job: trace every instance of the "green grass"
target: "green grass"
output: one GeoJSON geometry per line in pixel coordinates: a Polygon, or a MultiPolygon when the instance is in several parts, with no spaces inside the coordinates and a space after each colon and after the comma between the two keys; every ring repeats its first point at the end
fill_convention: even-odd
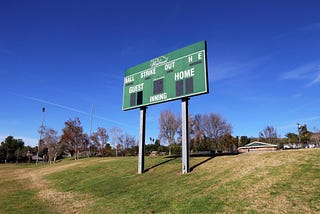
{"type": "MultiPolygon", "coordinates": [[[[93,158],[74,161],[69,160],[53,165],[40,166],[24,169],[38,175],[44,181],[42,185],[58,196],[49,198],[57,201],[45,200],[36,200],[40,188],[29,189],[22,186],[14,188],[8,192],[12,195],[11,199],[7,199],[4,206],[2,200],[4,196],[0,195],[0,209],[7,206],[12,208],[3,213],[14,212],[20,206],[24,206],[27,214],[29,203],[33,202],[33,206],[37,206],[45,212],[54,208],[58,212],[63,213],[70,211],[81,213],[240,213],[320,213],[320,149],[309,149],[307,150],[298,150],[243,154],[232,156],[222,156],[213,158],[207,157],[192,157],[190,165],[195,167],[191,173],[186,175],[181,175],[181,158],[146,157],[146,166],[147,172],[141,175],[137,174],[137,157],[121,158],[93,158]],[[30,200],[23,204],[14,201],[23,199],[29,195],[35,200],[30,200]],[[47,206],[43,205],[47,202],[47,206]]],[[[1,189],[10,186],[10,182],[0,178],[1,189]]],[[[27,179],[18,182],[33,182],[27,179]]],[[[13,167],[13,171],[20,169],[13,167]]]]}

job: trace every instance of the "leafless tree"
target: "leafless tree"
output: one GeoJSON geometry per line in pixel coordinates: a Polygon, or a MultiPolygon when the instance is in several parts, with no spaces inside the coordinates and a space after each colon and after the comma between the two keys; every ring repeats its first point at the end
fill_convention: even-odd
{"type": "Polygon", "coordinates": [[[263,129],[264,130],[260,132],[259,135],[260,140],[264,141],[270,144],[277,144],[278,140],[278,135],[276,129],[272,126],[267,126],[263,129]]]}
{"type": "Polygon", "coordinates": [[[226,134],[231,134],[232,130],[232,126],[228,123],[226,119],[222,118],[219,114],[210,113],[208,116],[208,114],[204,114],[202,118],[202,127],[203,131],[205,134],[209,139],[213,140],[213,149],[216,153],[217,152],[219,148],[220,151],[220,144],[219,142],[220,138],[226,134]]]}
{"type": "Polygon", "coordinates": [[[169,155],[171,155],[171,146],[174,142],[175,136],[178,130],[179,125],[180,126],[179,122],[176,118],[173,112],[167,110],[162,112],[161,112],[159,120],[159,128],[160,130],[159,135],[159,139],[161,139],[167,142],[169,146],[169,155]]]}
{"type": "Polygon", "coordinates": [[[110,129],[110,133],[112,140],[112,142],[116,150],[116,158],[118,155],[118,149],[120,149],[120,146],[117,146],[121,144],[123,134],[122,133],[122,129],[118,127],[113,127],[110,129]]]}

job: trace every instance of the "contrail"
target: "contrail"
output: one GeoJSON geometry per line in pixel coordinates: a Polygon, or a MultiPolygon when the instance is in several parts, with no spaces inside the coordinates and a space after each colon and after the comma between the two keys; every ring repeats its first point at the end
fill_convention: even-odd
{"type": "MultiPolygon", "coordinates": [[[[86,116],[90,116],[91,114],[87,112],[70,107],[56,103],[55,103],[41,99],[33,97],[22,95],[23,94],[12,93],[13,95],[25,98],[26,99],[35,101],[46,104],[58,107],[59,108],[75,112],[86,115],[86,116]]],[[[125,126],[127,125],[120,122],[110,119],[101,116],[95,115],[93,115],[93,117],[99,119],[114,123],[120,125],[125,126]]]]}
{"type": "Polygon", "coordinates": [[[66,106],[55,103],[48,101],[36,98],[23,95],[17,95],[27,99],[36,101],[42,103],[58,107],[63,109],[68,110],[79,113],[86,115],[90,115],[89,113],[73,108],[66,106]]]}

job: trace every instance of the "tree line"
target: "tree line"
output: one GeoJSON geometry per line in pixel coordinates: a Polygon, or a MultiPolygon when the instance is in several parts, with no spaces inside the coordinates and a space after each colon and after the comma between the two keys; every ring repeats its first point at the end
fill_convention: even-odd
{"type": "MultiPolygon", "coordinates": [[[[190,148],[191,152],[210,151],[211,153],[232,152],[236,149],[237,139],[232,136],[232,125],[224,118],[220,114],[211,113],[205,114],[188,115],[188,124],[190,144],[190,148]]],[[[159,119],[159,139],[162,141],[167,143],[169,148],[169,156],[171,153],[171,149],[181,146],[182,133],[181,124],[181,117],[176,115],[172,112],[168,110],[161,112],[159,119]]]]}
{"type": "MultiPolygon", "coordinates": [[[[42,125],[39,130],[40,138],[38,146],[35,147],[25,146],[23,140],[9,136],[0,144],[0,162],[21,162],[42,161],[51,163],[55,162],[58,158],[67,157],[79,158],[97,156],[103,157],[112,156],[130,156],[138,154],[138,143],[136,137],[124,132],[120,127],[114,127],[108,130],[102,127],[89,134],[85,133],[82,126],[79,118],[74,118],[66,121],[62,130],[62,134],[59,136],[57,131],[49,127],[42,125]]],[[[189,115],[188,119],[190,147],[191,153],[197,153],[206,152],[211,154],[218,153],[230,153],[237,152],[237,148],[254,141],[260,141],[277,145],[281,149],[284,144],[297,144],[304,145],[313,142],[319,145],[320,137],[320,131],[315,128],[315,132],[308,131],[307,125],[300,125],[298,133],[287,133],[283,139],[279,136],[276,129],[272,126],[267,126],[259,133],[259,137],[237,136],[232,136],[232,125],[225,118],[218,114],[212,112],[203,114],[189,115]]],[[[171,110],[166,110],[161,112],[158,120],[159,128],[159,132],[158,139],[150,138],[150,142],[145,147],[145,154],[150,154],[155,151],[159,154],[177,155],[181,154],[181,141],[182,137],[181,122],[181,115],[175,115],[171,110]]]]}
{"type": "Polygon", "coordinates": [[[1,141],[0,150],[0,163],[19,162],[25,162],[29,160],[30,162],[31,155],[31,151],[35,151],[33,150],[35,149],[29,146],[25,146],[23,140],[21,139],[16,139],[12,136],[8,136],[2,143],[1,141]]]}
{"type": "MultiPolygon", "coordinates": [[[[237,152],[237,148],[245,145],[254,141],[259,141],[271,144],[277,145],[279,149],[283,149],[285,144],[299,144],[299,148],[308,147],[309,144],[313,144],[318,147],[320,147],[320,129],[314,128],[314,132],[309,131],[306,125],[298,125],[298,134],[290,132],[285,135],[285,138],[281,138],[275,127],[268,125],[261,131],[259,133],[258,137],[238,136],[232,136],[232,126],[225,118],[218,114],[212,112],[203,114],[189,115],[188,118],[190,145],[191,153],[198,153],[204,151],[212,153],[230,153],[237,152]]],[[[182,133],[181,128],[181,117],[168,110],[165,111],[161,112],[159,119],[159,139],[167,143],[169,148],[169,155],[173,149],[175,154],[181,151],[181,137],[182,133]]]]}
{"type": "Polygon", "coordinates": [[[72,157],[76,159],[84,157],[101,156],[99,157],[114,156],[123,156],[136,155],[138,152],[138,144],[135,136],[123,132],[122,128],[114,127],[108,130],[106,128],[100,127],[89,135],[84,132],[80,119],[76,118],[67,120],[64,124],[64,128],[62,130],[62,134],[59,136],[57,131],[47,126],[41,125],[39,131],[40,137],[38,146],[35,147],[25,146],[22,139],[16,139],[12,136],[8,136],[0,145],[0,162],[24,162],[39,161],[51,163],[54,163],[57,159],[65,157],[72,157]]]}
{"type": "Polygon", "coordinates": [[[79,118],[73,118],[75,119],[70,119],[64,123],[65,126],[62,130],[62,134],[59,138],[56,131],[45,126],[41,126],[39,133],[40,133],[40,141],[38,149],[41,156],[49,162],[54,162],[59,155],[69,156],[75,159],[82,157],[101,156],[101,157],[112,156],[122,156],[135,155],[137,151],[137,141],[135,137],[126,133],[125,134],[121,128],[114,127],[107,131],[107,129],[102,127],[98,127],[97,131],[93,132],[89,135],[84,132],[79,118]],[[113,143],[114,147],[110,144],[113,143]],[[109,140],[111,137],[111,143],[109,140]]]}

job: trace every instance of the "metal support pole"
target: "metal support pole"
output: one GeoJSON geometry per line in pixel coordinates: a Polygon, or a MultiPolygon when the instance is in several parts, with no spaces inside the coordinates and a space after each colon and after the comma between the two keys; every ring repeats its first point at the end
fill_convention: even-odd
{"type": "Polygon", "coordinates": [[[92,128],[93,114],[93,107],[94,107],[92,103],[91,113],[90,118],[90,128],[89,139],[89,143],[88,148],[89,146],[88,151],[88,157],[92,156],[91,155],[90,152],[91,154],[90,147],[90,143],[92,135],[92,128]]]}
{"type": "Polygon", "coordinates": [[[189,150],[189,139],[188,120],[188,102],[189,98],[183,98],[182,101],[182,174],[185,174],[190,172],[190,166],[189,161],[190,157],[189,150]]]}
{"type": "MultiPolygon", "coordinates": [[[[36,161],[36,165],[38,164],[39,160],[40,146],[40,145],[42,138],[42,134],[44,133],[40,133],[40,136],[38,146],[37,157],[36,161]]],[[[43,129],[44,125],[44,117],[45,109],[46,108],[42,107],[42,121],[41,125],[40,130],[43,129]]]]}
{"type": "Polygon", "coordinates": [[[139,139],[139,151],[138,168],[138,173],[140,174],[144,173],[144,160],[145,142],[145,137],[146,119],[146,107],[141,107],[140,110],[140,122],[139,139]]]}
{"type": "Polygon", "coordinates": [[[298,134],[299,146],[300,148],[301,142],[301,132],[302,128],[301,124],[298,123],[297,126],[298,124],[298,134]]]}

